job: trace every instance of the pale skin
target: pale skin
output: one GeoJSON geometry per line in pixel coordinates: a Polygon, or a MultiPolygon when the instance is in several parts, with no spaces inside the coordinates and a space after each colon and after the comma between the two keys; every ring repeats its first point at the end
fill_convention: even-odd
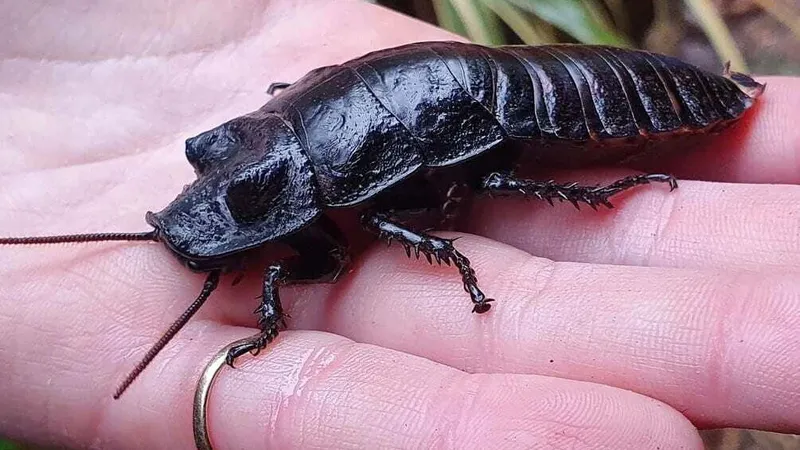
{"type": "MultiPolygon", "coordinates": [[[[291,328],[256,358],[243,357],[237,370],[224,370],[211,398],[210,425],[216,448],[525,448],[703,448],[696,428],[731,426],[800,432],[800,186],[800,129],[795,122],[800,105],[800,81],[794,78],[758,77],[769,85],[757,108],[739,126],[703,150],[665,167],[682,181],[672,194],[662,186],[643,187],[614,199],[617,210],[597,212],[516,200],[480,201],[469,227],[456,244],[473,262],[483,290],[497,301],[489,313],[475,316],[455,270],[409,261],[400,247],[371,246],[338,284],[287,288],[282,293],[291,328]]],[[[6,2],[0,9],[0,32],[5,43],[0,55],[0,234],[5,236],[111,231],[145,231],[144,211],[162,209],[194,175],[182,152],[184,139],[262,105],[270,82],[295,80],[314,67],[339,62],[375,49],[413,41],[453,38],[445,32],[365,3],[252,1],[246,2],[104,2],[87,8],[43,6],[44,2],[6,2]]],[[[200,291],[204,276],[188,272],[158,243],[98,243],[44,247],[2,247],[0,300],[0,435],[55,446],[110,448],[192,448],[191,407],[195,382],[208,359],[228,342],[253,334],[261,268],[252,268],[243,284],[231,288],[227,277],[206,306],[117,402],[111,396],[116,386],[158,336],[200,291]]],[[[571,172],[565,179],[607,182],[632,171],[571,172]]]]}

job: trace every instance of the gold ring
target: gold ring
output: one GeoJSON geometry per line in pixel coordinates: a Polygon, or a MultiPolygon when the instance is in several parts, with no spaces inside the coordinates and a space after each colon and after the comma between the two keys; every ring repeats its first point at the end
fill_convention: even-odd
{"type": "Polygon", "coordinates": [[[252,341],[253,337],[249,337],[230,343],[218,352],[206,366],[197,384],[194,397],[193,412],[193,426],[195,443],[198,450],[213,450],[208,433],[207,414],[208,399],[213,384],[222,367],[226,364],[226,358],[229,350],[236,346],[252,341]]]}

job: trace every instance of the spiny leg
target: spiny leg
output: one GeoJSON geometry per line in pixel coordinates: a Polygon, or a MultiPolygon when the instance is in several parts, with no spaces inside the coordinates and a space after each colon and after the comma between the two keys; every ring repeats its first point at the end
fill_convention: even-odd
{"type": "Polygon", "coordinates": [[[333,222],[323,216],[313,225],[286,242],[297,251],[298,255],[289,257],[271,265],[265,270],[262,290],[261,303],[254,313],[258,314],[258,323],[261,333],[248,342],[232,348],[226,358],[226,362],[232,366],[235,359],[244,354],[249,352],[255,355],[277,337],[281,326],[285,327],[284,314],[279,295],[280,286],[288,284],[334,282],[349,263],[349,255],[347,251],[347,244],[342,234],[333,222]]]}
{"type": "Polygon", "coordinates": [[[570,201],[577,209],[579,201],[585,203],[596,210],[599,204],[613,209],[609,197],[638,185],[648,184],[652,182],[668,183],[671,191],[677,188],[677,181],[673,176],[664,174],[645,174],[625,177],[606,186],[583,186],[576,183],[558,184],[551,180],[543,182],[525,179],[518,179],[509,174],[493,173],[482,179],[481,189],[490,194],[521,194],[527,196],[532,196],[546,201],[552,205],[554,199],[561,201],[570,201]]]}
{"type": "Polygon", "coordinates": [[[292,85],[290,84],[292,83],[282,82],[273,82],[275,83],[271,83],[267,89],[267,94],[271,96],[275,95],[276,91],[282,90],[287,88],[292,85]]]}
{"type": "Polygon", "coordinates": [[[279,325],[285,327],[284,316],[278,290],[279,284],[283,284],[286,280],[289,272],[286,267],[291,265],[291,260],[285,260],[269,266],[266,270],[264,276],[262,300],[260,306],[253,312],[258,314],[258,323],[261,333],[247,342],[231,348],[226,358],[226,363],[233,367],[234,360],[244,354],[250,352],[255,355],[269,343],[277,337],[279,330],[279,325]]]}
{"type": "Polygon", "coordinates": [[[365,228],[391,243],[394,239],[404,246],[406,253],[410,258],[412,249],[418,259],[421,252],[425,256],[430,264],[435,259],[440,265],[443,261],[446,265],[454,264],[461,274],[464,289],[470,296],[473,303],[473,313],[485,313],[490,309],[493,299],[487,298],[477,285],[477,279],[474,271],[471,267],[468,258],[455,249],[452,244],[454,240],[441,238],[423,233],[418,233],[390,219],[388,215],[375,212],[367,212],[361,217],[365,228]]]}
{"type": "Polygon", "coordinates": [[[460,213],[469,205],[471,198],[471,192],[468,185],[462,182],[452,182],[445,194],[445,199],[440,208],[440,229],[449,230],[454,229],[460,217],[460,213]]]}

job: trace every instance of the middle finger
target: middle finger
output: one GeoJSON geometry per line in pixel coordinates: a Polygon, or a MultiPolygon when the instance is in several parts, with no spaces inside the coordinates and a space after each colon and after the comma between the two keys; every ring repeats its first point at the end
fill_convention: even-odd
{"type": "MultiPolygon", "coordinates": [[[[800,354],[795,343],[800,330],[800,279],[793,274],[708,271],[548,262],[499,243],[475,237],[464,237],[458,241],[461,251],[470,256],[484,291],[498,301],[487,315],[469,314],[470,303],[453,268],[434,269],[418,261],[407,261],[401,249],[391,248],[368,253],[355,271],[332,288],[318,286],[296,290],[300,296],[290,310],[293,328],[325,329],[350,338],[423,356],[471,372],[499,372],[532,373],[596,382],[627,388],[664,401],[702,425],[787,429],[800,429],[800,417],[795,414],[800,404],[800,380],[795,369],[800,363],[800,354]],[[330,299],[322,306],[320,298],[330,299]]],[[[240,317],[247,317],[243,323],[252,323],[248,305],[241,305],[240,317]]]]}

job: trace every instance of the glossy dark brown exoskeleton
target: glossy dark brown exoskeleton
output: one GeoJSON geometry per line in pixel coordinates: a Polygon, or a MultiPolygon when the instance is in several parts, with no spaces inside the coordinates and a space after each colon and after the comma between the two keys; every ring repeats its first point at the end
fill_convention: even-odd
{"type": "MultiPolygon", "coordinates": [[[[722,129],[743,115],[765,88],[748,76],[727,71],[719,77],[673,58],[640,51],[577,45],[485,47],[455,42],[425,42],[378,51],[340,65],[316,69],[294,84],[276,83],[283,91],[257,111],[232,120],[186,141],[186,155],[198,178],[166,208],[145,218],[156,231],[127,237],[161,241],[192,270],[210,273],[201,296],[151,351],[118,391],[117,397],[213,291],[221,273],[234,267],[246,253],[267,243],[282,242],[297,251],[295,256],[270,263],[264,274],[262,306],[257,310],[262,336],[232,350],[228,362],[249,351],[256,352],[276,337],[283,315],[277,288],[283,283],[335,281],[350,259],[346,241],[327,213],[335,209],[357,208],[364,226],[383,239],[399,241],[408,252],[457,266],[476,313],[488,312],[490,299],[480,290],[469,260],[454,248],[452,241],[418,231],[405,220],[407,212],[426,211],[444,228],[458,216],[460,201],[475,193],[518,194],[543,199],[610,207],[609,196],[631,187],[655,181],[677,186],[670,175],[657,174],[634,175],[601,188],[515,178],[514,171],[519,160],[531,155],[542,162],[582,167],[599,163],[618,163],[638,154],[652,141],[722,129]]],[[[16,238],[1,243],[56,242],[55,238],[16,238]]],[[[70,240],[103,240],[71,236],[70,240]]],[[[96,235],[124,239],[126,235],[96,235]]]]}

